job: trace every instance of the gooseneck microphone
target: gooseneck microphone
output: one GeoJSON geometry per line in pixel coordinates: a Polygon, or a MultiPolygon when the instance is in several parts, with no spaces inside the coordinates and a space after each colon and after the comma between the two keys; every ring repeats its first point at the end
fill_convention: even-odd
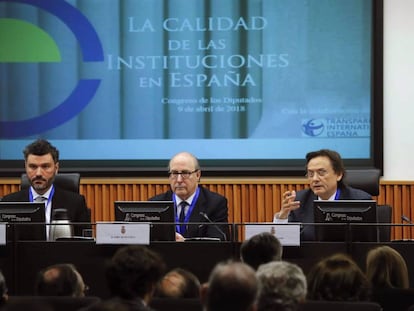
{"type": "MultiPolygon", "coordinates": [[[[413,224],[413,223],[410,218],[404,215],[401,215],[401,218],[402,222],[406,222],[411,225],[413,224]]],[[[403,240],[406,241],[407,241],[407,239],[404,239],[404,231],[406,230],[403,230],[403,240]]],[[[414,240],[410,239],[408,240],[413,241],[414,240]]]]}
{"type": "Polygon", "coordinates": [[[411,218],[406,217],[408,216],[402,215],[401,218],[403,222],[405,222],[403,221],[410,223],[408,224],[413,224],[413,222],[409,219],[411,218]]]}
{"type": "Polygon", "coordinates": [[[221,228],[217,225],[210,219],[206,213],[202,212],[199,213],[199,214],[210,223],[217,229],[224,239],[224,241],[227,241],[227,237],[226,235],[221,228]]]}

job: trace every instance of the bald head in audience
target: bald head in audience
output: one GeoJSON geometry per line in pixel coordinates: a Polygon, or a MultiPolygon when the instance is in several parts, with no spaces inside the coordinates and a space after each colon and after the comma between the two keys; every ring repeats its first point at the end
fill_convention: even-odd
{"type": "Polygon", "coordinates": [[[62,296],[83,297],[87,288],[80,273],[77,270],[74,265],[66,263],[62,264],[58,264],[49,266],[39,272],[36,280],[35,291],[38,296],[62,296]]]}
{"type": "Polygon", "coordinates": [[[230,310],[235,311],[246,311],[255,310],[256,294],[257,296],[258,285],[254,270],[249,265],[239,262],[228,262],[224,263],[219,263],[212,271],[209,278],[208,284],[203,284],[201,294],[203,303],[207,311],[226,311],[230,310]]]}
{"type": "Polygon", "coordinates": [[[181,268],[175,268],[167,273],[162,279],[157,287],[156,295],[160,297],[177,298],[200,298],[200,282],[198,278],[191,272],[185,269],[181,268]]]}

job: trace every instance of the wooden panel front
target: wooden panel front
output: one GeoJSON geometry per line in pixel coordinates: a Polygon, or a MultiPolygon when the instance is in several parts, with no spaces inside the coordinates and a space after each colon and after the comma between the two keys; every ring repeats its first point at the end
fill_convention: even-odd
{"type": "MultiPolygon", "coordinates": [[[[203,178],[202,183],[206,187],[227,197],[229,204],[229,221],[234,223],[257,222],[272,222],[274,213],[279,212],[281,195],[284,191],[294,189],[298,191],[307,187],[307,180],[303,178],[283,178],[240,177],[236,178],[203,178]]],[[[156,194],[166,191],[169,187],[168,179],[160,178],[82,178],[80,192],[86,197],[87,203],[92,212],[92,221],[110,221],[114,220],[113,202],[119,200],[146,200],[156,194]]],[[[394,224],[402,224],[402,214],[414,220],[414,212],[410,211],[414,203],[414,181],[381,181],[379,196],[374,198],[380,204],[387,204],[392,206],[394,224]]],[[[8,193],[19,190],[19,179],[13,178],[2,178],[0,182],[0,197],[8,193]]],[[[414,228],[408,225],[394,226],[392,231],[394,239],[414,239],[414,228]]]]}

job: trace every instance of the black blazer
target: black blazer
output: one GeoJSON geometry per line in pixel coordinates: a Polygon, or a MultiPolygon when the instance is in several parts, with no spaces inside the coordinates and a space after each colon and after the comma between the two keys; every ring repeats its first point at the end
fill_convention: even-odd
{"type": "MultiPolygon", "coordinates": [[[[222,240],[229,240],[228,215],[228,206],[227,199],[218,193],[212,192],[205,187],[199,186],[200,191],[199,196],[189,219],[189,223],[200,223],[202,224],[188,225],[187,231],[184,235],[185,238],[196,237],[208,237],[219,238],[222,240]],[[224,223],[226,224],[208,225],[209,221],[199,213],[205,213],[212,222],[217,223],[224,223]],[[207,223],[205,225],[201,223],[207,223]]],[[[157,195],[149,199],[153,201],[169,201],[173,200],[173,192],[170,190],[162,194],[157,195]]]]}
{"type": "MultiPolygon", "coordinates": [[[[90,218],[86,203],[84,196],[74,192],[68,191],[55,187],[55,191],[52,199],[52,216],[53,214],[53,210],[56,209],[62,208],[67,210],[68,215],[70,222],[76,223],[77,222],[90,223],[90,218]]],[[[15,202],[25,202],[29,201],[29,194],[30,188],[29,188],[13,193],[7,195],[2,198],[2,201],[15,202]]],[[[82,236],[82,229],[89,229],[92,227],[86,224],[84,225],[73,225],[75,236],[82,236]]]]}
{"type": "MultiPolygon", "coordinates": [[[[297,192],[296,196],[296,200],[300,201],[300,207],[296,210],[290,212],[288,219],[289,222],[314,223],[313,201],[317,200],[317,196],[313,193],[311,189],[306,189],[297,192]]],[[[362,190],[353,188],[348,186],[343,186],[340,193],[339,200],[370,200],[372,199],[371,195],[362,190]]],[[[305,226],[301,232],[301,240],[308,241],[315,240],[315,230],[314,226],[305,226]]]]}

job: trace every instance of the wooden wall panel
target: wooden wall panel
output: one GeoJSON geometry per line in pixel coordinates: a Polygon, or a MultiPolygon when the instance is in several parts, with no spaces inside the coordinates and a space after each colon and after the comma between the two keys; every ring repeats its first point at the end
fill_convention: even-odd
{"type": "MultiPolygon", "coordinates": [[[[210,189],[227,197],[229,205],[229,221],[233,223],[258,222],[271,222],[274,215],[280,208],[282,193],[288,190],[294,190],[298,191],[307,187],[307,180],[303,178],[283,178],[240,177],[236,178],[203,178],[202,184],[210,189]]],[[[113,202],[119,200],[145,200],[169,189],[168,179],[154,178],[82,178],[80,191],[86,198],[88,206],[92,209],[92,221],[110,221],[114,219],[113,202]]],[[[392,205],[394,226],[392,232],[394,239],[414,239],[414,227],[402,222],[402,214],[414,221],[414,212],[411,208],[414,204],[414,181],[382,181],[380,187],[380,195],[374,198],[380,204],[392,205]]],[[[8,193],[19,190],[19,178],[2,178],[0,182],[0,197],[8,193]]]]}

